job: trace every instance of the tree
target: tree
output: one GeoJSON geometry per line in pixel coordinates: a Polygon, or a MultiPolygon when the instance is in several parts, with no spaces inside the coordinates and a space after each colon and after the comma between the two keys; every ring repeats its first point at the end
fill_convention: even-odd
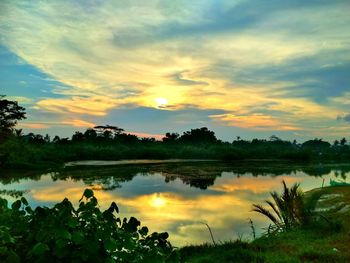
{"type": "Polygon", "coordinates": [[[80,142],[84,140],[84,134],[81,132],[77,131],[72,135],[72,139],[71,140],[75,142],[80,142]]]}
{"type": "Polygon", "coordinates": [[[340,145],[344,146],[347,142],[346,138],[342,138],[340,142],[340,145]]]}
{"type": "Polygon", "coordinates": [[[324,141],[321,139],[314,138],[316,139],[312,140],[309,140],[303,143],[302,146],[303,148],[316,149],[326,149],[330,147],[332,145],[328,142],[324,141]]]}
{"type": "Polygon", "coordinates": [[[338,146],[339,145],[339,141],[337,140],[335,140],[333,144],[333,146],[338,146]]]}
{"type": "Polygon", "coordinates": [[[169,143],[170,142],[174,142],[178,139],[179,135],[178,133],[172,133],[168,132],[164,135],[166,136],[162,138],[163,142],[169,143]]]}
{"type": "Polygon", "coordinates": [[[206,127],[201,127],[203,128],[191,129],[191,131],[184,132],[182,136],[179,139],[179,141],[186,143],[195,143],[193,144],[202,143],[214,143],[218,141],[216,137],[214,132],[207,129],[209,128],[206,127]]]}
{"type": "Polygon", "coordinates": [[[5,95],[0,95],[0,137],[3,138],[8,137],[5,135],[8,135],[12,133],[14,128],[19,120],[25,119],[25,108],[20,106],[19,106],[17,101],[12,101],[5,99],[5,95]]]}
{"type": "Polygon", "coordinates": [[[274,142],[275,141],[282,141],[280,138],[275,135],[273,135],[269,137],[269,140],[274,142]]]}
{"type": "Polygon", "coordinates": [[[88,140],[95,140],[97,138],[97,134],[95,130],[91,128],[88,128],[84,133],[84,137],[88,140]]]}
{"type": "Polygon", "coordinates": [[[109,139],[118,135],[124,131],[125,130],[116,126],[107,125],[103,126],[99,125],[100,126],[95,126],[94,128],[99,136],[105,138],[105,139],[109,139]]]}

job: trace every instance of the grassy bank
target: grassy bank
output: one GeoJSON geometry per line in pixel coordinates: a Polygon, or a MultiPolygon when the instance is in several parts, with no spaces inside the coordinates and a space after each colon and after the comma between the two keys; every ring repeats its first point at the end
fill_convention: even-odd
{"type": "Polygon", "coordinates": [[[251,242],[237,241],[220,244],[216,246],[207,244],[196,246],[188,246],[180,249],[181,262],[191,262],[195,263],[214,262],[350,262],[350,253],[349,249],[350,239],[350,227],[349,223],[350,215],[350,187],[346,186],[340,187],[329,187],[321,189],[316,189],[307,193],[308,196],[312,195],[320,197],[316,209],[323,219],[311,227],[304,228],[300,228],[286,232],[260,237],[251,242]]]}

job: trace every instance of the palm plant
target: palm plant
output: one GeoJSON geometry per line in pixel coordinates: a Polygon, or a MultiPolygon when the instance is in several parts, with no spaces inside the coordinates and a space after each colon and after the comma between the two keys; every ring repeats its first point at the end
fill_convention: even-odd
{"type": "Polygon", "coordinates": [[[268,200],[265,201],[273,211],[271,211],[258,204],[253,204],[253,211],[260,213],[267,217],[272,221],[278,231],[279,230],[283,229],[287,230],[293,227],[304,225],[308,222],[308,210],[306,206],[303,193],[300,188],[300,184],[296,183],[290,188],[288,188],[284,180],[282,181],[284,189],[281,195],[274,191],[270,193],[273,200],[273,202],[268,200]]]}

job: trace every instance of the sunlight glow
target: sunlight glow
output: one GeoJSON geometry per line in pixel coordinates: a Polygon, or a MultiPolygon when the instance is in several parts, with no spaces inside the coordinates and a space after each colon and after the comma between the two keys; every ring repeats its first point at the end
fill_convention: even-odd
{"type": "Polygon", "coordinates": [[[155,100],[157,107],[165,107],[168,103],[168,99],[163,97],[159,97],[155,99],[155,100]]]}
{"type": "Polygon", "coordinates": [[[161,197],[159,193],[156,194],[156,195],[152,197],[151,204],[151,206],[158,208],[165,206],[166,202],[164,198],[161,197]]]}

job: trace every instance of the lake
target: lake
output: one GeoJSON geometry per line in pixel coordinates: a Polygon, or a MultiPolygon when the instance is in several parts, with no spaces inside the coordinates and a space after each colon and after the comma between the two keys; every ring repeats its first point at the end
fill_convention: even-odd
{"type": "Polygon", "coordinates": [[[336,164],[297,165],[288,163],[258,162],[245,162],[231,163],[193,160],[189,161],[170,160],[171,161],[145,161],[99,162],[95,161],[68,163],[65,168],[43,173],[35,171],[1,171],[0,182],[0,194],[11,202],[16,199],[10,193],[23,194],[32,206],[42,205],[49,206],[61,201],[67,196],[76,206],[85,188],[92,188],[102,209],[106,209],[113,200],[118,204],[121,217],[136,217],[153,232],[167,231],[170,235],[170,241],[177,246],[207,242],[212,242],[205,222],[210,226],[216,241],[226,241],[238,238],[251,239],[252,235],[249,219],[253,221],[258,235],[269,223],[264,217],[251,211],[253,203],[263,203],[265,199],[269,198],[269,193],[274,190],[281,191],[283,179],[289,185],[298,182],[305,191],[315,188],[329,185],[331,179],[338,181],[349,181],[350,165],[336,164]]]}

